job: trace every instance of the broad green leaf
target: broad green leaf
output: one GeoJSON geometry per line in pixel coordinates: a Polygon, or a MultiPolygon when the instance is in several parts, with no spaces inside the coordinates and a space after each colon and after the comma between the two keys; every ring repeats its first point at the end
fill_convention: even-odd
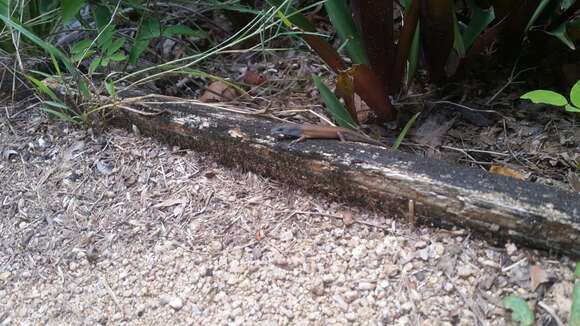
{"type": "Polygon", "coordinates": [[[100,61],[100,66],[105,67],[109,64],[110,60],[110,57],[103,57],[100,61]]]}
{"type": "Polygon", "coordinates": [[[564,108],[566,109],[564,110],[568,112],[572,112],[576,113],[580,112],[580,108],[573,106],[569,104],[567,104],[564,108]]]}
{"type": "Polygon", "coordinates": [[[468,0],[467,2],[469,6],[472,11],[472,17],[467,27],[462,35],[464,45],[466,49],[470,48],[475,40],[487,27],[495,18],[495,13],[493,7],[491,6],[487,9],[482,9],[476,4],[474,0],[468,0]]]}
{"type": "Polygon", "coordinates": [[[569,326],[580,326],[580,262],[577,262],[575,271],[574,275],[576,280],[572,296],[572,303],[570,315],[569,321],[570,319],[569,326]]]}
{"type": "Polygon", "coordinates": [[[109,48],[110,48],[113,42],[114,28],[116,28],[112,25],[110,25],[100,31],[98,36],[97,43],[100,48],[104,51],[105,51],[109,48]]]}
{"type": "Polygon", "coordinates": [[[118,51],[124,44],[126,40],[124,39],[126,38],[117,38],[112,42],[108,48],[104,49],[105,51],[106,49],[106,55],[109,56],[118,51]]]}
{"type": "Polygon", "coordinates": [[[580,108],[580,80],[575,83],[570,92],[570,102],[575,106],[579,108],[580,108]]]}
{"type": "Polygon", "coordinates": [[[346,44],[346,49],[354,64],[368,64],[365,52],[363,41],[356,27],[352,18],[351,11],[348,7],[345,0],[326,0],[325,5],[326,9],[333,26],[334,26],[339,36],[346,44]]]}
{"type": "Polygon", "coordinates": [[[552,91],[546,90],[537,90],[526,93],[519,98],[530,100],[536,104],[545,104],[562,107],[568,104],[568,102],[565,97],[558,93],[552,91]]]}
{"type": "Polygon", "coordinates": [[[114,98],[116,97],[116,90],[115,85],[113,81],[109,81],[105,80],[105,87],[110,96],[114,98]]]}
{"type": "Polygon", "coordinates": [[[98,30],[102,30],[106,26],[108,25],[112,18],[112,15],[110,11],[106,6],[98,5],[94,8],[94,12],[95,20],[98,30]]]}
{"type": "Polygon", "coordinates": [[[151,39],[155,38],[160,36],[160,28],[159,21],[155,19],[151,18],[144,20],[138,31],[136,36],[135,41],[130,51],[129,56],[129,64],[135,64],[141,55],[147,48],[151,39]]]}
{"type": "Polygon", "coordinates": [[[96,54],[96,51],[92,50],[90,50],[85,53],[83,52],[75,54],[74,53],[71,57],[71,60],[74,62],[78,62],[86,58],[89,58],[95,54],[96,54]]]}
{"type": "Polygon", "coordinates": [[[392,147],[393,150],[398,150],[398,149],[404,138],[405,138],[413,124],[414,124],[417,118],[420,114],[422,112],[417,112],[417,113],[413,115],[405,125],[403,129],[399,134],[394,143],[392,147]]]}
{"type": "Polygon", "coordinates": [[[183,25],[172,25],[164,29],[162,35],[166,37],[170,37],[174,35],[188,36],[189,37],[207,38],[208,35],[207,32],[200,30],[194,30],[187,26],[183,25]]]}
{"type": "Polygon", "coordinates": [[[92,40],[90,39],[84,39],[74,44],[71,48],[71,53],[74,54],[81,54],[92,44],[92,40]]]}
{"type": "Polygon", "coordinates": [[[519,322],[519,326],[530,326],[534,325],[535,318],[533,313],[530,309],[527,303],[523,299],[519,297],[514,295],[510,295],[503,300],[504,306],[512,311],[512,320],[519,322]]]}
{"type": "Polygon", "coordinates": [[[567,22],[565,22],[553,30],[551,31],[546,31],[547,34],[554,36],[557,38],[573,51],[576,50],[574,42],[570,39],[567,33],[567,22]]]}
{"type": "Polygon", "coordinates": [[[85,4],[86,0],[61,0],[61,11],[62,19],[63,23],[66,23],[76,16],[80,10],[85,4]]]}
{"type": "Polygon", "coordinates": [[[337,123],[342,127],[351,129],[356,127],[355,123],[345,107],[341,103],[322,81],[320,77],[316,75],[312,75],[312,77],[316,86],[320,92],[321,96],[327,107],[330,113],[337,123]]]}
{"type": "Polygon", "coordinates": [[[128,57],[125,54],[120,51],[115,53],[108,58],[112,61],[113,61],[117,62],[125,60],[128,57]]]}
{"type": "Polygon", "coordinates": [[[147,39],[152,39],[160,36],[160,24],[158,20],[153,18],[149,18],[145,20],[144,20],[142,25],[138,33],[138,38],[147,39]]]}
{"type": "Polygon", "coordinates": [[[102,58],[95,58],[91,63],[89,66],[89,74],[92,75],[96,70],[100,64],[102,60],[100,59],[102,58]]]}

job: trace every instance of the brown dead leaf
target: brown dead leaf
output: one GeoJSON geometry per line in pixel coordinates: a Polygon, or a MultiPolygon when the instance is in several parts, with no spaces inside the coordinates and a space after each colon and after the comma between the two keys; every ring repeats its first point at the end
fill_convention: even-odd
{"type": "Polygon", "coordinates": [[[210,102],[217,102],[230,101],[239,95],[238,91],[234,88],[226,83],[222,81],[218,80],[211,83],[206,89],[199,99],[200,101],[205,103],[210,102]]]}
{"type": "Polygon", "coordinates": [[[542,266],[535,264],[537,265],[533,265],[530,269],[530,274],[531,284],[530,284],[532,291],[535,291],[536,289],[539,285],[548,281],[548,277],[546,272],[540,267],[542,266]]]}
{"type": "Polygon", "coordinates": [[[496,165],[492,165],[489,171],[490,172],[496,174],[515,178],[520,180],[524,180],[527,179],[527,174],[525,173],[508,167],[496,165]]]}
{"type": "Polygon", "coordinates": [[[262,84],[266,81],[266,77],[264,75],[251,70],[247,70],[245,74],[244,73],[243,81],[248,84],[257,86],[262,84]]]}

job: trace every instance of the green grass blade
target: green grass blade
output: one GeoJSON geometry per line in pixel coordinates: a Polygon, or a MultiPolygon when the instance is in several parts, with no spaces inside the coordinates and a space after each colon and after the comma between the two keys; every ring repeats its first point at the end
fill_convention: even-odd
{"type": "Polygon", "coordinates": [[[420,49],[420,26],[421,22],[418,20],[416,29],[413,38],[409,56],[408,61],[408,65],[405,76],[405,84],[408,86],[416,72],[419,65],[420,49]]]}
{"type": "Polygon", "coordinates": [[[417,113],[413,115],[405,125],[403,129],[399,134],[391,148],[394,150],[398,150],[399,147],[403,140],[406,136],[410,129],[413,125],[420,114],[422,112],[417,112],[417,113]]]}
{"type": "Polygon", "coordinates": [[[10,17],[0,14],[0,18],[6,25],[11,27],[17,30],[35,44],[45,50],[46,52],[62,61],[71,75],[78,78],[78,72],[77,70],[67,56],[61,51],[48,42],[46,42],[25,28],[21,25],[13,21],[10,17]]]}
{"type": "Polygon", "coordinates": [[[341,39],[346,42],[346,49],[354,64],[368,64],[365,52],[363,41],[356,27],[352,18],[351,11],[348,7],[345,0],[326,0],[325,6],[330,19],[338,34],[341,39]]]}
{"type": "Polygon", "coordinates": [[[322,98],[326,105],[330,113],[337,123],[342,127],[352,129],[356,127],[356,123],[355,123],[347,110],[331,91],[328,88],[322,81],[320,77],[316,75],[312,75],[314,82],[320,93],[322,98]]]}

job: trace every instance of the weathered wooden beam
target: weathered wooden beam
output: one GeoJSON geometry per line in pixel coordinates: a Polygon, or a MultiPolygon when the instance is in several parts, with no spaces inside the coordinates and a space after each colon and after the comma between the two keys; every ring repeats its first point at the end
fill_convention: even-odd
{"type": "Polygon", "coordinates": [[[527,246],[576,256],[580,256],[580,195],[533,183],[525,182],[432,159],[425,159],[375,146],[356,143],[343,143],[332,140],[311,140],[291,146],[287,142],[278,142],[270,134],[270,129],[275,123],[267,118],[237,113],[195,104],[165,104],[161,106],[168,113],[156,116],[148,116],[125,110],[118,110],[112,120],[115,125],[125,127],[136,125],[142,133],[172,144],[210,154],[223,164],[238,167],[289,183],[310,191],[324,194],[331,198],[377,209],[391,215],[401,215],[401,210],[406,211],[410,200],[414,202],[416,215],[420,221],[445,226],[456,225],[470,228],[485,238],[503,241],[510,240],[527,246]]]}

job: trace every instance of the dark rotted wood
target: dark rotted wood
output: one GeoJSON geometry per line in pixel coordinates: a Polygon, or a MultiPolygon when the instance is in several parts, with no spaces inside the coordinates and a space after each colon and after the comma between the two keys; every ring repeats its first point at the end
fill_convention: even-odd
{"type": "Polygon", "coordinates": [[[377,209],[391,215],[399,215],[407,209],[410,200],[414,201],[416,214],[421,221],[438,225],[456,225],[470,228],[483,237],[502,241],[509,240],[531,247],[578,256],[580,252],[580,195],[467,168],[441,161],[425,159],[375,146],[356,143],[343,143],[332,140],[311,140],[288,147],[288,142],[278,142],[270,134],[270,129],[275,123],[267,118],[237,113],[191,104],[162,104],[168,113],[156,116],[147,116],[124,110],[117,111],[112,123],[122,127],[137,126],[141,132],[172,144],[211,154],[221,163],[262,174],[332,198],[377,209]]]}

